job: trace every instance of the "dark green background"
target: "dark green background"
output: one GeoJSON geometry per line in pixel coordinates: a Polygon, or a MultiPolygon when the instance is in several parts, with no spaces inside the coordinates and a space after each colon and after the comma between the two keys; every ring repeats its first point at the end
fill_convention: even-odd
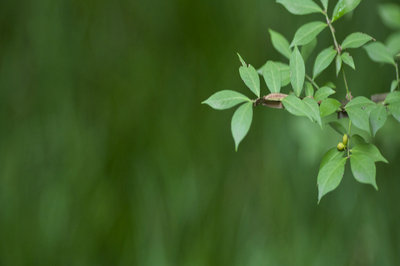
{"type": "MultiPolygon", "coordinates": [[[[341,186],[317,204],[316,178],[320,159],[325,151],[336,145],[340,137],[330,130],[322,131],[304,118],[294,118],[285,112],[257,107],[251,131],[236,153],[230,131],[230,120],[233,110],[219,112],[199,103],[218,90],[230,89],[251,95],[238,76],[239,62],[235,53],[240,52],[247,62],[259,68],[267,59],[284,60],[273,49],[268,36],[268,28],[281,32],[290,40],[299,25],[322,17],[315,15],[300,17],[292,15],[271,0],[211,0],[193,1],[175,0],[115,0],[35,0],[17,1],[5,0],[0,5],[0,265],[83,265],[194,266],[229,265],[248,266],[273,265],[400,265],[400,218],[399,195],[400,125],[391,118],[375,140],[391,164],[377,166],[378,193],[372,187],[356,183],[348,170],[341,186]]],[[[358,72],[347,70],[353,95],[366,95],[387,91],[394,74],[392,68],[371,63],[364,50],[353,52],[358,72]]],[[[376,11],[378,1],[363,1],[353,16],[347,16],[336,24],[339,40],[354,31],[363,31],[383,41],[391,32],[381,23],[376,11]]],[[[338,96],[343,97],[344,88],[331,69],[318,81],[334,80],[338,85],[338,96]]],[[[320,34],[319,50],[332,44],[329,31],[320,34]]]]}

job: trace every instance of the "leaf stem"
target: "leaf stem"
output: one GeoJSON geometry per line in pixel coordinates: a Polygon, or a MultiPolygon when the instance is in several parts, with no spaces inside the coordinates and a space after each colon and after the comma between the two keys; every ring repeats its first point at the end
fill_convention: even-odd
{"type": "Polygon", "coordinates": [[[306,77],[309,82],[318,90],[321,88],[316,84],[316,83],[310,76],[306,74],[306,77]]]}

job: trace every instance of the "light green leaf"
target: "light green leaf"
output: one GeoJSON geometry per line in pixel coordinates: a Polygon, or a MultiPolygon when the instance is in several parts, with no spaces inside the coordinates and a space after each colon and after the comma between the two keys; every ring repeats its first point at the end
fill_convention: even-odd
{"type": "Polygon", "coordinates": [[[400,32],[393,34],[389,36],[386,42],[386,45],[389,50],[392,54],[394,56],[398,53],[400,52],[400,32]]]}
{"type": "Polygon", "coordinates": [[[329,9],[328,8],[328,0],[321,0],[321,2],[325,10],[329,9]]]}
{"type": "Polygon", "coordinates": [[[362,96],[355,98],[346,105],[345,109],[347,112],[353,124],[357,127],[367,132],[370,132],[369,117],[370,111],[370,107],[375,105],[375,103],[374,103],[368,99],[362,96]]]}
{"type": "Polygon", "coordinates": [[[314,97],[317,102],[318,100],[318,102],[323,100],[336,93],[332,88],[328,87],[322,87],[316,92],[314,97]]]}
{"type": "Polygon", "coordinates": [[[318,35],[320,33],[327,27],[327,24],[322,22],[317,21],[315,22],[311,22],[304,25],[299,28],[295,34],[294,38],[291,44],[291,47],[304,45],[308,44],[314,40],[318,35]]]}
{"type": "Polygon", "coordinates": [[[305,90],[305,95],[308,97],[313,97],[314,95],[314,89],[311,83],[309,82],[305,82],[305,86],[304,84],[305,90]]]}
{"type": "Polygon", "coordinates": [[[381,17],[381,18],[385,24],[387,26],[394,29],[400,29],[400,6],[392,3],[387,3],[379,6],[379,13],[381,17]]]}
{"type": "Polygon", "coordinates": [[[281,100],[286,110],[293,115],[298,116],[308,116],[306,112],[307,111],[305,106],[303,102],[297,97],[293,95],[290,95],[281,100]]]}
{"type": "Polygon", "coordinates": [[[243,66],[245,66],[246,68],[247,65],[239,53],[237,53],[237,54],[242,65],[243,66]]]}
{"type": "Polygon", "coordinates": [[[383,44],[379,42],[375,42],[368,45],[363,48],[367,51],[367,53],[372,60],[379,63],[386,63],[390,64],[395,65],[394,57],[393,57],[391,53],[384,44],[383,44]]]}
{"type": "Polygon", "coordinates": [[[375,136],[378,130],[383,127],[386,122],[388,114],[385,106],[379,104],[372,108],[370,115],[370,122],[373,135],[374,136],[375,136]]]}
{"type": "Polygon", "coordinates": [[[202,104],[206,104],[213,108],[217,110],[223,110],[228,109],[237,105],[244,102],[251,102],[251,100],[242,94],[234,91],[227,90],[223,90],[214,94],[202,103],[202,104]]]}
{"type": "Polygon", "coordinates": [[[306,45],[302,46],[301,51],[302,56],[305,62],[307,61],[309,57],[312,53],[316,47],[318,42],[316,37],[311,42],[306,45]]]}
{"type": "Polygon", "coordinates": [[[397,80],[393,80],[395,81],[392,81],[390,91],[392,92],[396,90],[397,87],[398,89],[398,84],[399,84],[397,80]]]}
{"type": "Polygon", "coordinates": [[[352,57],[349,53],[346,52],[342,54],[341,57],[344,63],[349,66],[355,70],[355,66],[354,61],[352,57]]]}
{"type": "Polygon", "coordinates": [[[304,61],[297,47],[295,47],[290,59],[291,82],[291,83],[297,97],[299,97],[300,96],[302,91],[305,78],[305,66],[304,61]]]}
{"type": "Polygon", "coordinates": [[[239,71],[241,78],[248,88],[258,97],[260,97],[260,80],[258,74],[256,70],[253,66],[249,65],[247,67],[245,62],[239,54],[238,55],[240,60],[242,64],[242,65],[239,69],[239,71]]]}
{"type": "Polygon", "coordinates": [[[389,93],[385,100],[385,104],[389,105],[388,106],[388,108],[394,118],[400,122],[400,93],[399,91],[395,91],[390,93],[389,93]]]}
{"type": "Polygon", "coordinates": [[[335,63],[336,67],[336,75],[338,76],[342,67],[342,60],[340,55],[338,54],[336,57],[336,65],[335,63]]]}
{"type": "Polygon", "coordinates": [[[336,89],[336,85],[332,82],[328,82],[323,86],[331,87],[329,88],[336,89]]]}
{"type": "Polygon", "coordinates": [[[377,191],[378,189],[376,182],[376,169],[374,161],[370,157],[366,155],[361,153],[357,153],[355,154],[353,153],[350,159],[351,167],[352,172],[355,178],[358,182],[366,184],[371,184],[377,191]]]}
{"type": "Polygon", "coordinates": [[[308,97],[303,98],[303,102],[308,110],[306,112],[311,119],[313,121],[317,123],[322,127],[322,124],[320,112],[318,103],[313,99],[308,97]]]}
{"type": "Polygon", "coordinates": [[[348,159],[338,157],[331,160],[322,167],[319,172],[317,180],[318,180],[318,188],[319,192],[318,199],[319,203],[323,196],[332,191],[338,187],[343,177],[345,168],[346,160],[348,159]]]}
{"type": "Polygon", "coordinates": [[[304,15],[314,13],[321,13],[323,12],[321,8],[314,2],[311,0],[278,0],[275,2],[282,4],[287,10],[293,14],[298,15],[304,15]]]}
{"type": "Polygon", "coordinates": [[[337,20],[346,14],[352,11],[360,4],[361,0],[339,0],[335,7],[332,18],[332,22],[336,21],[337,20]]]}
{"type": "MultiPolygon", "coordinates": [[[[286,86],[291,83],[290,73],[290,69],[289,65],[279,62],[274,61],[274,62],[277,66],[278,67],[281,74],[281,83],[282,87],[286,86]]],[[[264,69],[266,67],[267,63],[266,63],[259,69],[256,71],[261,75],[263,75],[264,69]]]]}
{"type": "Polygon", "coordinates": [[[344,154],[343,152],[338,151],[336,147],[334,147],[327,151],[323,157],[319,167],[319,169],[322,169],[325,165],[331,161],[335,160],[339,158],[343,158],[344,154]]]}
{"type": "Polygon", "coordinates": [[[337,52],[333,47],[329,47],[321,52],[317,57],[314,66],[313,73],[313,77],[314,79],[331,64],[335,57],[337,53],[337,52]]]}
{"type": "Polygon", "coordinates": [[[357,32],[358,33],[353,33],[346,37],[341,46],[343,50],[353,48],[358,48],[373,40],[373,38],[372,37],[368,35],[363,33],[357,32]]]}
{"type": "Polygon", "coordinates": [[[329,98],[327,99],[326,99],[321,102],[320,109],[321,117],[325,117],[334,113],[340,110],[341,103],[335,99],[329,98]]]}
{"type": "Polygon", "coordinates": [[[281,73],[278,66],[273,62],[272,61],[268,61],[263,71],[263,76],[268,88],[269,89],[271,93],[279,93],[281,88],[281,73]]]}
{"type": "Polygon", "coordinates": [[[375,162],[380,162],[389,163],[386,158],[382,155],[378,148],[374,145],[369,143],[366,143],[364,139],[357,135],[355,135],[351,137],[351,142],[355,144],[355,146],[351,149],[352,154],[360,154],[365,155],[369,157],[375,162]]]}
{"type": "Polygon", "coordinates": [[[240,143],[244,138],[247,134],[250,128],[252,122],[253,112],[253,104],[250,102],[242,105],[236,110],[232,118],[231,127],[232,134],[235,142],[235,148],[237,152],[238,148],[238,147],[240,143]]]}
{"type": "Polygon", "coordinates": [[[274,31],[270,29],[269,32],[271,37],[271,41],[274,48],[280,53],[284,56],[289,59],[291,55],[291,50],[289,47],[289,43],[285,37],[279,33],[274,31]]]}

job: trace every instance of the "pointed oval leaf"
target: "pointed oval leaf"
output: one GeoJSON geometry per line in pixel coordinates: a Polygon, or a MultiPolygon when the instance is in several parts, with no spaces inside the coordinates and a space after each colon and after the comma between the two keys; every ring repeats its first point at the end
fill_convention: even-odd
{"type": "Polygon", "coordinates": [[[328,0],[321,0],[321,2],[325,10],[329,9],[328,8],[328,0]]]}
{"type": "Polygon", "coordinates": [[[308,97],[306,97],[303,100],[303,104],[304,102],[306,108],[306,112],[307,116],[311,119],[311,121],[318,123],[322,128],[322,124],[320,112],[318,103],[313,99],[308,97]]]}
{"type": "Polygon", "coordinates": [[[336,56],[337,52],[333,47],[329,47],[321,52],[317,57],[314,66],[313,73],[313,77],[314,79],[332,63],[336,56]]]}
{"type": "Polygon", "coordinates": [[[336,68],[336,75],[338,76],[342,67],[342,60],[340,55],[338,54],[336,57],[336,64],[335,62],[336,68]]]}
{"type": "Polygon", "coordinates": [[[294,38],[292,42],[291,47],[298,46],[300,46],[308,44],[314,40],[328,25],[327,24],[322,22],[317,21],[315,22],[311,22],[304,25],[299,28],[296,32],[294,38]]]}
{"type": "Polygon", "coordinates": [[[355,70],[355,66],[354,61],[352,57],[349,53],[346,52],[341,55],[341,58],[344,63],[349,66],[355,70]]]}
{"type": "Polygon", "coordinates": [[[348,103],[345,108],[351,120],[355,126],[367,132],[370,132],[369,116],[370,112],[370,107],[376,105],[372,101],[362,96],[355,98],[348,103]]]}
{"type": "Polygon", "coordinates": [[[314,13],[321,13],[323,12],[321,8],[314,2],[311,0],[277,0],[276,2],[281,4],[291,13],[297,15],[304,15],[314,13]]]}
{"type": "Polygon", "coordinates": [[[234,91],[228,90],[224,90],[214,94],[207,99],[201,104],[206,104],[213,108],[214,109],[219,110],[223,110],[231,108],[241,103],[249,101],[250,102],[251,100],[247,97],[240,93],[234,91]]]}
{"type": "Polygon", "coordinates": [[[343,152],[337,151],[339,150],[335,147],[333,148],[332,148],[325,153],[322,159],[320,164],[319,169],[322,169],[325,165],[331,161],[339,158],[343,158],[344,154],[343,152]]]}
{"type": "Polygon", "coordinates": [[[301,51],[302,56],[305,62],[306,62],[316,47],[318,43],[317,38],[314,38],[311,42],[306,45],[302,46],[301,51]]]}
{"type": "Polygon", "coordinates": [[[377,191],[378,189],[376,182],[376,167],[374,161],[368,156],[364,154],[358,153],[353,153],[350,159],[352,173],[357,181],[364,184],[371,184],[377,191]]]}
{"type": "Polygon", "coordinates": [[[386,122],[388,114],[387,115],[387,110],[385,106],[378,104],[371,110],[370,118],[370,122],[373,135],[374,136],[375,136],[378,130],[383,127],[386,122]]]}
{"type": "Polygon", "coordinates": [[[244,138],[247,134],[250,128],[252,122],[253,112],[253,104],[250,102],[242,105],[236,110],[232,118],[231,125],[231,129],[232,133],[235,143],[235,149],[238,150],[238,147],[240,143],[244,138]]]}
{"type": "Polygon", "coordinates": [[[399,91],[395,91],[388,94],[385,100],[385,104],[388,104],[388,108],[394,118],[400,122],[400,93],[399,91]]]}
{"type": "Polygon", "coordinates": [[[290,59],[291,82],[291,83],[295,93],[298,97],[300,96],[303,88],[305,77],[305,66],[304,61],[297,47],[295,47],[290,59]]]}
{"type": "Polygon", "coordinates": [[[249,65],[250,66],[241,66],[239,69],[240,74],[241,78],[248,88],[258,97],[260,97],[260,80],[258,74],[256,70],[253,66],[249,65]]]}
{"type": "Polygon", "coordinates": [[[268,88],[269,89],[271,93],[279,93],[281,88],[281,74],[279,68],[274,62],[270,61],[268,61],[263,71],[263,76],[268,88]]]}
{"type": "Polygon", "coordinates": [[[334,9],[333,15],[332,18],[332,22],[336,21],[337,20],[346,14],[352,11],[360,4],[361,0],[339,0],[334,9]]]}
{"type": "Polygon", "coordinates": [[[305,82],[305,86],[304,84],[305,89],[305,93],[306,97],[313,97],[314,95],[314,89],[311,83],[309,82],[305,82]]]}
{"type": "Polygon", "coordinates": [[[327,163],[320,169],[317,180],[318,180],[318,192],[319,190],[318,201],[320,201],[323,196],[332,191],[338,187],[343,177],[345,168],[346,160],[348,159],[339,157],[333,159],[327,163]]]}
{"type": "Polygon", "coordinates": [[[358,48],[373,40],[374,39],[370,36],[364,33],[356,32],[358,33],[353,33],[346,37],[341,46],[343,50],[353,48],[358,48]]]}
{"type": "Polygon", "coordinates": [[[303,102],[297,97],[293,95],[290,95],[281,100],[286,110],[293,115],[298,116],[307,116],[306,111],[306,107],[305,107],[303,102]]]}
{"type": "Polygon", "coordinates": [[[389,163],[386,158],[382,155],[378,148],[375,145],[368,143],[367,144],[363,138],[357,135],[355,135],[351,137],[351,142],[355,144],[355,146],[351,149],[352,154],[361,154],[365,155],[369,157],[375,162],[380,162],[389,163]]]}
{"type": "Polygon", "coordinates": [[[271,41],[274,48],[280,53],[284,56],[289,59],[291,55],[291,49],[288,47],[290,46],[289,43],[285,37],[279,33],[274,31],[270,29],[269,32],[271,37],[271,41]]]}
{"type": "Polygon", "coordinates": [[[364,47],[364,48],[371,59],[372,60],[379,63],[385,63],[395,65],[394,57],[392,55],[388,49],[385,45],[379,42],[375,42],[368,45],[364,47]]]}
{"type": "Polygon", "coordinates": [[[318,102],[323,100],[336,93],[332,88],[328,87],[321,87],[321,88],[317,90],[314,97],[317,102],[318,100],[318,102]]]}
{"type": "Polygon", "coordinates": [[[337,100],[335,99],[329,98],[327,99],[326,99],[321,102],[320,109],[321,117],[325,117],[330,115],[340,110],[341,103],[337,100]]]}

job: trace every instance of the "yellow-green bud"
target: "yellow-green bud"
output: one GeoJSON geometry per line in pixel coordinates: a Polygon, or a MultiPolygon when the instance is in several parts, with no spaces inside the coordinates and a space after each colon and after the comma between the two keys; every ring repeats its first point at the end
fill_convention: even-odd
{"type": "Polygon", "coordinates": [[[344,151],[345,147],[345,146],[341,141],[337,146],[338,151],[344,151]]]}
{"type": "Polygon", "coordinates": [[[348,135],[346,134],[344,134],[343,139],[343,143],[346,147],[348,143],[348,135]]]}

